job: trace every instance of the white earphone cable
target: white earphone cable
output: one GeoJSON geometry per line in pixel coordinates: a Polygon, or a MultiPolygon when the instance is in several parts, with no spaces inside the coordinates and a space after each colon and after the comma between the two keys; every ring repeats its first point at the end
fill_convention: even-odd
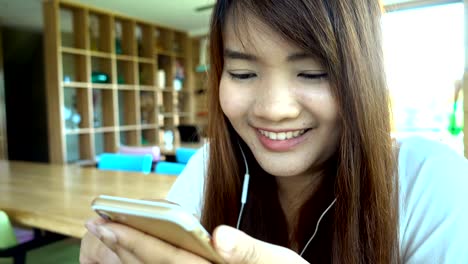
{"type": "Polygon", "coordinates": [[[333,201],[322,214],[319,218],[317,222],[315,230],[313,234],[304,247],[300,254],[301,257],[306,250],[309,245],[315,236],[318,230],[319,225],[322,219],[325,215],[331,208],[335,203],[336,201],[336,197],[333,201]]]}
{"type": "Polygon", "coordinates": [[[249,183],[250,179],[249,170],[246,158],[241,146],[239,143],[239,147],[244,161],[246,173],[245,172],[244,178],[242,191],[241,198],[241,208],[239,214],[237,223],[236,228],[239,229],[245,204],[247,200],[248,188],[249,183]]]}

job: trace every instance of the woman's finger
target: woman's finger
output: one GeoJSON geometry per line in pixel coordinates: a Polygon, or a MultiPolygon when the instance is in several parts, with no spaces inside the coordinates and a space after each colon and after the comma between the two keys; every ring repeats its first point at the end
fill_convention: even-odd
{"type": "Polygon", "coordinates": [[[79,261],[80,261],[80,264],[122,264],[118,257],[116,253],[111,250],[92,233],[86,233],[81,242],[79,261]]]}
{"type": "Polygon", "coordinates": [[[127,252],[143,263],[209,263],[208,261],[191,253],[173,246],[159,239],[127,226],[120,224],[110,222],[97,227],[97,231],[101,240],[112,250],[120,256],[118,251],[125,249],[121,253],[126,255],[127,252]]]}

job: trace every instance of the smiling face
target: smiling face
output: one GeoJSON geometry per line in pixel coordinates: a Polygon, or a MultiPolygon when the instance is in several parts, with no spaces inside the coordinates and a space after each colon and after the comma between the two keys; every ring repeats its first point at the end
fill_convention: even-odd
{"type": "Polygon", "coordinates": [[[250,148],[257,161],[264,170],[274,176],[307,176],[320,169],[322,164],[329,159],[336,150],[340,133],[336,103],[333,97],[326,71],[311,54],[282,39],[277,33],[257,20],[250,17],[245,26],[238,25],[237,30],[228,18],[224,34],[224,65],[221,79],[219,96],[222,109],[235,130],[250,148]]]}

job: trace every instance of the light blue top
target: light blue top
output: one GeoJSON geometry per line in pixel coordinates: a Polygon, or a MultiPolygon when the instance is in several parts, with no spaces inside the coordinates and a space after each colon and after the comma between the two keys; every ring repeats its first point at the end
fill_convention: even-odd
{"type": "MultiPolygon", "coordinates": [[[[397,149],[398,157],[399,189],[399,232],[400,256],[402,263],[412,264],[427,263],[447,264],[468,263],[468,161],[463,157],[445,145],[429,140],[415,137],[399,140],[397,149]]],[[[208,159],[208,146],[205,146],[194,155],[169,192],[167,199],[178,204],[197,215],[201,214],[206,166],[208,159]]]]}

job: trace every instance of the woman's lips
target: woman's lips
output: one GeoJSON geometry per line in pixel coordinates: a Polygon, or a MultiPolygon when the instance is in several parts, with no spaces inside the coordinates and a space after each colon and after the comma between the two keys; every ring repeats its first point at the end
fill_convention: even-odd
{"type": "Polygon", "coordinates": [[[275,131],[260,129],[256,129],[256,133],[259,140],[263,146],[267,149],[271,151],[282,152],[288,151],[294,148],[305,140],[307,136],[312,129],[292,130],[275,131]]]}

